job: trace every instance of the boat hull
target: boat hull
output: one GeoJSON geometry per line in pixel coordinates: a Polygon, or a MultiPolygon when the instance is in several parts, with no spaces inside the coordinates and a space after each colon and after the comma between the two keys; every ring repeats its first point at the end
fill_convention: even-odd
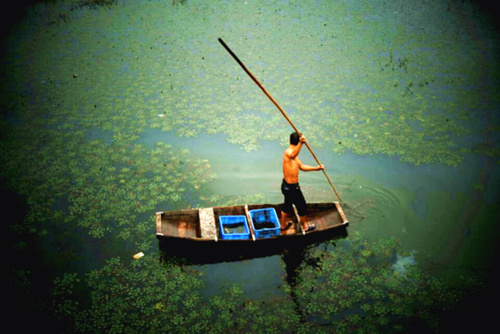
{"type": "Polygon", "coordinates": [[[316,229],[309,232],[302,231],[299,222],[300,217],[294,215],[286,217],[294,224],[289,230],[277,236],[262,238],[256,238],[253,230],[251,237],[244,239],[231,240],[221,239],[221,234],[217,223],[220,216],[231,215],[245,215],[249,218],[248,211],[273,207],[276,211],[279,219],[281,219],[280,205],[268,204],[260,204],[244,206],[216,207],[207,209],[195,209],[161,212],[156,213],[156,233],[162,255],[162,259],[166,261],[177,260],[190,263],[213,263],[229,261],[234,261],[280,254],[286,250],[299,249],[328,240],[347,237],[348,220],[340,204],[334,201],[333,203],[314,203],[308,204],[308,213],[309,223],[316,224],[316,229]],[[205,218],[207,212],[210,212],[209,219],[205,218]]]}

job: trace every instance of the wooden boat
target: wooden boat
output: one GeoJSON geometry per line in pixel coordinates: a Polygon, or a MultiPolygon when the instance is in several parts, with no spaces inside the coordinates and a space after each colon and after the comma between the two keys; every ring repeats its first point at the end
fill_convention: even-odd
{"type": "Polygon", "coordinates": [[[308,203],[308,215],[310,222],[316,225],[315,229],[305,233],[301,228],[298,215],[289,218],[294,222],[289,229],[273,236],[263,237],[252,227],[250,213],[264,209],[274,208],[279,222],[281,215],[280,205],[270,204],[241,205],[233,206],[190,209],[160,212],[156,212],[156,234],[165,257],[185,257],[187,262],[204,263],[210,263],[266,256],[279,253],[286,249],[301,247],[338,237],[345,237],[347,233],[346,228],[349,222],[341,205],[337,202],[328,203],[308,203]],[[246,216],[249,233],[248,237],[239,239],[224,239],[219,222],[220,216],[246,216]]]}

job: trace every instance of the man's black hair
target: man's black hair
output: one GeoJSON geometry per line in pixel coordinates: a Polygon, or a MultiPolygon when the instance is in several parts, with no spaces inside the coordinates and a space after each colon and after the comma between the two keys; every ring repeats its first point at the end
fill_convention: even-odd
{"type": "Polygon", "coordinates": [[[296,132],[294,132],[290,134],[290,144],[292,145],[296,145],[298,144],[300,140],[300,135],[296,132]]]}

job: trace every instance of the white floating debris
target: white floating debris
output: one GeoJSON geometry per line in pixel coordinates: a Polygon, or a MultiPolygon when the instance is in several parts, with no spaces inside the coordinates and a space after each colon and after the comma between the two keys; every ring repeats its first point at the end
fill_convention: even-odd
{"type": "Polygon", "coordinates": [[[142,252],[140,252],[133,255],[134,260],[135,259],[138,259],[144,256],[145,254],[142,252]]]}
{"type": "Polygon", "coordinates": [[[411,267],[415,265],[416,261],[414,257],[414,251],[410,251],[410,255],[408,256],[403,256],[399,254],[397,254],[397,258],[395,262],[392,266],[392,270],[396,273],[400,275],[405,276],[410,271],[411,267]]]}
{"type": "Polygon", "coordinates": [[[166,115],[162,114],[158,114],[158,117],[164,117],[166,115]]]}

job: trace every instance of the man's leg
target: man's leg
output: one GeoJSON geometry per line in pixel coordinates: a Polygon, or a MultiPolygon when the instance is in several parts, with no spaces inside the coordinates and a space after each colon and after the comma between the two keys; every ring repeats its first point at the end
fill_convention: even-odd
{"type": "Polygon", "coordinates": [[[281,230],[284,231],[288,230],[292,225],[294,223],[291,223],[293,215],[293,198],[291,197],[291,193],[290,189],[286,183],[284,178],[281,185],[281,191],[284,196],[284,202],[281,207],[281,216],[280,220],[281,230]]]}
{"type": "Polygon", "coordinates": [[[308,216],[307,215],[307,205],[304,197],[300,189],[300,187],[297,191],[295,199],[295,203],[299,217],[300,223],[304,231],[310,231],[316,228],[314,224],[310,224],[310,220],[308,216]]]}

